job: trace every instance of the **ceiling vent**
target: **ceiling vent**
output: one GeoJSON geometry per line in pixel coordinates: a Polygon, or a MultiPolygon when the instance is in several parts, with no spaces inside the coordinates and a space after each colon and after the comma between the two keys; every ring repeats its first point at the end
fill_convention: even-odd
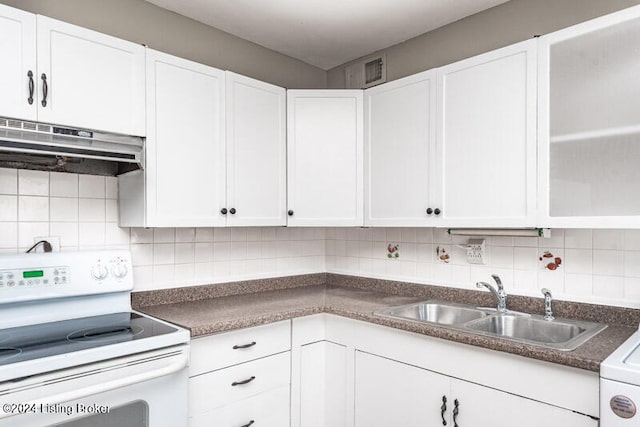
{"type": "Polygon", "coordinates": [[[370,57],[346,67],[345,72],[346,89],[362,89],[367,88],[386,82],[386,55],[383,55],[375,57],[370,57]]]}

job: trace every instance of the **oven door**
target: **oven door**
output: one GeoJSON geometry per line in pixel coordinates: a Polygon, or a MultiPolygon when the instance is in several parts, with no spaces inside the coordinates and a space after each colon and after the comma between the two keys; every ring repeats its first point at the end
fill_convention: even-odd
{"type": "Polygon", "coordinates": [[[188,345],[174,347],[143,353],[30,377],[17,381],[0,384],[0,427],[62,426],[69,427],[186,427],[188,423],[188,345]]]}

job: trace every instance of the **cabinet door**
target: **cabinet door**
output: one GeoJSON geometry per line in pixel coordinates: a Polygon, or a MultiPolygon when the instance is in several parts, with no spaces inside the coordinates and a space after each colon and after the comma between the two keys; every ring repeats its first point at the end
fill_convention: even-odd
{"type": "Polygon", "coordinates": [[[439,115],[438,120],[438,147],[439,168],[435,171],[440,184],[442,198],[439,204],[444,225],[474,227],[518,227],[535,225],[536,197],[536,40],[530,40],[446,66],[438,70],[439,115]]]}
{"type": "Polygon", "coordinates": [[[436,108],[435,71],[425,72],[366,90],[364,95],[365,103],[365,225],[392,225],[409,226],[432,225],[434,216],[428,214],[430,190],[429,174],[434,165],[432,161],[432,151],[435,146],[435,114],[436,108]]]}
{"type": "Polygon", "coordinates": [[[226,71],[226,103],[227,173],[227,207],[229,211],[227,225],[244,226],[248,225],[263,226],[286,225],[286,90],[282,88],[226,71]]]}
{"type": "Polygon", "coordinates": [[[37,110],[37,96],[35,85],[39,78],[36,74],[36,15],[6,6],[0,4],[0,50],[3,60],[0,69],[0,116],[30,120],[36,120],[37,110]],[[30,92],[30,79],[32,83],[32,88],[30,92]]]}
{"type": "Polygon", "coordinates": [[[359,90],[291,90],[287,92],[288,142],[288,208],[290,215],[287,224],[295,226],[363,226],[363,92],[359,90]]]}
{"type": "Polygon", "coordinates": [[[345,346],[326,341],[321,341],[301,346],[300,354],[300,406],[299,423],[300,427],[343,427],[347,425],[346,393],[347,389],[347,350],[345,346]]]}
{"type": "Polygon", "coordinates": [[[544,36],[540,40],[539,93],[539,184],[541,225],[553,227],[585,227],[640,228],[640,199],[637,192],[640,187],[640,142],[640,86],[638,82],[640,46],[640,8],[635,7],[544,36]]]}
{"type": "Polygon", "coordinates": [[[144,101],[145,79],[145,47],[136,44],[38,15],[37,20],[38,68],[37,82],[40,97],[38,121],[131,135],[145,136],[145,105],[144,101]]]}
{"type": "Polygon", "coordinates": [[[464,381],[452,379],[451,386],[452,412],[457,407],[457,416],[452,415],[453,425],[469,427],[511,427],[515,425],[519,427],[558,426],[569,427],[598,427],[598,421],[582,414],[493,389],[464,381]]]}
{"type": "Polygon", "coordinates": [[[220,211],[225,205],[224,93],[224,71],[151,50],[147,51],[147,101],[146,182],[148,226],[164,227],[183,226],[216,226],[225,224],[225,217],[220,211]]]}
{"type": "MultiPolygon", "coordinates": [[[[355,427],[423,426],[440,426],[449,424],[448,418],[453,402],[449,400],[450,378],[413,366],[359,351],[356,351],[355,374],[355,427]]],[[[492,424],[477,424],[477,426],[487,426],[492,424]]]]}

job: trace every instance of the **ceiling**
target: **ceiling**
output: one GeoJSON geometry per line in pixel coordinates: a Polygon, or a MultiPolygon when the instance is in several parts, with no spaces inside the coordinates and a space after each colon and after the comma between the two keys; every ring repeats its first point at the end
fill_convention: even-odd
{"type": "Polygon", "coordinates": [[[503,0],[146,0],[152,3],[273,50],[326,70],[381,49],[388,47],[507,1],[503,0]]]}

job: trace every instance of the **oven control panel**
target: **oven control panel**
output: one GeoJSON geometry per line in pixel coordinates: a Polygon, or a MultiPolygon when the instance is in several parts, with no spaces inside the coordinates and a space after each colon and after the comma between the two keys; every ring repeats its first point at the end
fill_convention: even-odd
{"type": "Polygon", "coordinates": [[[132,291],[133,285],[131,254],[127,251],[108,250],[104,251],[66,252],[25,254],[2,256],[0,260],[0,304],[14,302],[119,292],[132,291]]]}
{"type": "Polygon", "coordinates": [[[46,267],[38,269],[28,270],[22,269],[0,270],[0,288],[7,287],[30,287],[37,286],[37,287],[53,285],[61,285],[70,282],[70,274],[68,266],[57,266],[53,267],[46,267]]]}

